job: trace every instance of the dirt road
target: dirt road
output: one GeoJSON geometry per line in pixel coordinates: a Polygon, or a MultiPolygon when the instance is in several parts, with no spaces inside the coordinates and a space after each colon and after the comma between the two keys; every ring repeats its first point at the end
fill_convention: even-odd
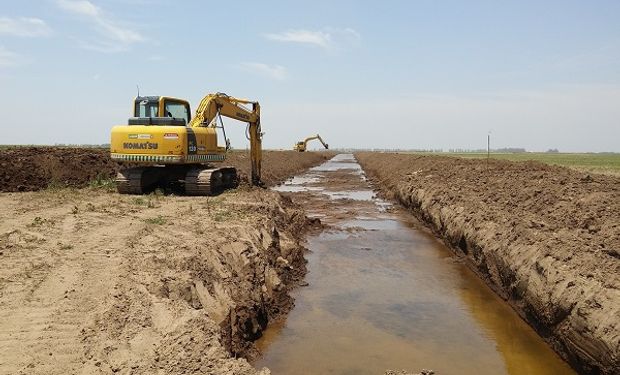
{"type": "MultiPolygon", "coordinates": [[[[0,362],[0,374],[71,374],[75,373],[170,374],[268,374],[268,370],[255,370],[243,357],[251,358],[255,353],[252,341],[259,336],[269,321],[275,320],[290,309],[292,301],[288,293],[305,273],[304,248],[298,243],[306,228],[312,225],[299,208],[273,191],[243,187],[216,197],[129,196],[102,189],[48,189],[38,192],[0,193],[0,362]]],[[[282,179],[325,158],[307,153],[297,158],[273,154],[265,165],[268,181],[282,179]]]]}
{"type": "MultiPolygon", "coordinates": [[[[50,187],[85,187],[98,178],[108,179],[114,177],[122,166],[111,160],[107,149],[89,148],[37,147],[15,147],[6,149],[0,149],[0,192],[31,191],[36,191],[50,187]]],[[[262,178],[266,184],[273,185],[283,180],[331,157],[334,153],[324,152],[318,153],[314,152],[278,151],[264,151],[262,178]]],[[[233,151],[228,154],[225,164],[236,167],[240,173],[242,180],[247,181],[250,173],[250,159],[247,151],[233,151]]]]}
{"type": "Polygon", "coordinates": [[[620,179],[612,176],[592,175],[534,162],[519,163],[491,160],[488,166],[482,161],[443,157],[370,153],[360,153],[355,155],[375,184],[386,196],[395,198],[422,220],[471,265],[473,269],[529,323],[574,367],[584,373],[620,374],[620,179]]]}

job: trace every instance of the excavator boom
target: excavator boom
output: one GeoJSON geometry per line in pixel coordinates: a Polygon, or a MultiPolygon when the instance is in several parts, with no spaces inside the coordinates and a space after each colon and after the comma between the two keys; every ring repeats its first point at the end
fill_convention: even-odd
{"type": "Polygon", "coordinates": [[[247,136],[250,141],[250,147],[252,170],[252,174],[251,178],[254,185],[260,185],[261,166],[262,158],[262,137],[260,125],[260,106],[258,102],[235,98],[222,93],[206,95],[201,101],[196,111],[196,114],[190,123],[190,127],[210,126],[218,116],[223,116],[248,123],[248,127],[247,136]],[[252,110],[248,109],[243,105],[252,105],[252,110]]]}

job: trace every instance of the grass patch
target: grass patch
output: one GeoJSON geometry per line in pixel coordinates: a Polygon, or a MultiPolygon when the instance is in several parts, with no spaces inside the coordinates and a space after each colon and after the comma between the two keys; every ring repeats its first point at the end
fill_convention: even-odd
{"type": "Polygon", "coordinates": [[[61,182],[54,178],[52,178],[47,185],[45,190],[50,191],[58,191],[67,187],[67,185],[61,182]]]}
{"type": "Polygon", "coordinates": [[[148,218],[143,220],[148,224],[161,225],[163,225],[167,223],[167,222],[166,218],[165,218],[160,215],[154,218],[148,218]]]}
{"type": "Polygon", "coordinates": [[[102,173],[98,173],[96,177],[89,182],[89,186],[90,188],[99,189],[112,190],[116,189],[116,184],[114,180],[108,176],[102,173]]]}
{"type": "Polygon", "coordinates": [[[140,197],[135,197],[137,198],[133,198],[132,201],[133,204],[141,206],[145,205],[146,202],[144,198],[140,197]]]}
{"type": "Polygon", "coordinates": [[[141,206],[145,206],[148,208],[153,208],[156,206],[150,198],[146,199],[142,197],[135,197],[137,198],[133,198],[131,202],[135,205],[141,206]]]}
{"type": "Polygon", "coordinates": [[[233,214],[229,211],[218,211],[213,215],[213,219],[218,222],[221,222],[230,220],[233,216],[233,214]]]}
{"type": "Polygon", "coordinates": [[[46,219],[38,216],[33,219],[33,220],[34,221],[29,224],[26,225],[29,227],[40,227],[47,224],[48,225],[53,226],[55,223],[56,222],[52,219],[46,219]]]}
{"type": "Polygon", "coordinates": [[[70,244],[64,244],[60,242],[58,242],[59,249],[62,250],[69,250],[74,248],[74,246],[70,244]]]}
{"type": "Polygon", "coordinates": [[[211,216],[215,222],[223,222],[233,220],[240,220],[247,216],[247,212],[241,210],[235,209],[221,209],[212,213],[211,216]]]}

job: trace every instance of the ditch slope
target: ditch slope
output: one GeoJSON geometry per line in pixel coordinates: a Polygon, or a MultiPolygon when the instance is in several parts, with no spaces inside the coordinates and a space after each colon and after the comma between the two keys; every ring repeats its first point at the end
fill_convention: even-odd
{"type": "Polygon", "coordinates": [[[357,153],[356,157],[377,188],[386,196],[397,200],[422,220],[458,254],[546,340],[561,355],[579,372],[591,374],[620,374],[620,177],[592,175],[535,162],[480,161],[447,157],[373,153],[357,153]]]}

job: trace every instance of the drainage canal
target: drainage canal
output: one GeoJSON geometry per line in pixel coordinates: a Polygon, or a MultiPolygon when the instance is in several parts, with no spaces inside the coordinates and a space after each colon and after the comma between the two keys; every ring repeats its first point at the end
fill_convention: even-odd
{"type": "Polygon", "coordinates": [[[375,196],[359,165],[351,154],[341,154],[305,174],[294,178],[276,189],[288,193],[297,202],[303,205],[311,216],[319,217],[326,227],[322,233],[309,238],[307,287],[299,288],[294,294],[296,305],[285,321],[272,325],[257,343],[263,356],[254,363],[258,368],[267,366],[276,374],[383,374],[387,369],[417,371],[424,368],[434,370],[438,375],[497,374],[575,374],[509,307],[453,256],[449,249],[431,235],[408,214],[375,196]]]}

